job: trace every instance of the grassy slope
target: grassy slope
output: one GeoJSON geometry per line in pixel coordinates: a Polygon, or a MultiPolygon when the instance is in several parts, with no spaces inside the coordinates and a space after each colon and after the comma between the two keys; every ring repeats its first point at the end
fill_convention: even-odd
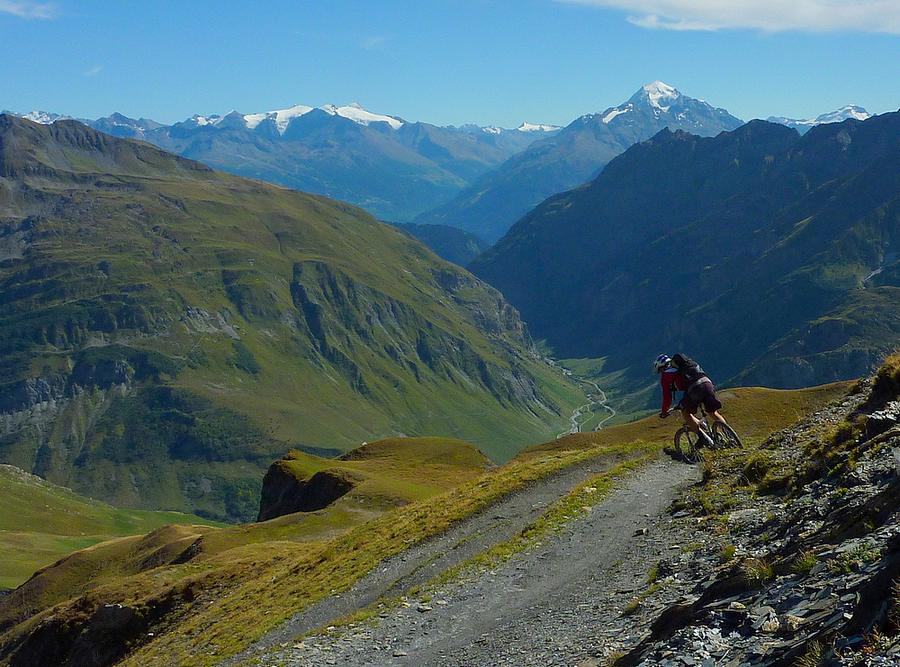
{"type": "MultiPolygon", "coordinates": [[[[724,404],[722,413],[745,441],[752,442],[789,425],[819,406],[845,393],[853,383],[839,382],[801,390],[780,390],[756,387],[721,390],[718,395],[724,404]]],[[[609,445],[617,442],[638,440],[663,445],[670,443],[681,421],[676,414],[663,421],[654,415],[630,423],[616,425],[597,432],[581,433],[564,437],[559,440],[525,450],[519,457],[531,456],[561,448],[578,449],[609,445]]]]}
{"type": "Polygon", "coordinates": [[[430,437],[417,438],[394,438],[369,443],[337,459],[325,459],[302,452],[292,451],[277,463],[300,480],[307,479],[317,472],[327,470],[346,472],[356,480],[356,487],[334,504],[361,503],[367,506],[383,508],[427,498],[469,480],[490,466],[490,461],[473,446],[458,440],[430,437]]]}
{"type": "MultiPolygon", "coordinates": [[[[217,528],[196,525],[168,527],[146,535],[113,540],[73,554],[76,549],[102,540],[97,535],[65,552],[72,554],[47,568],[15,593],[14,604],[0,605],[0,624],[23,609],[38,610],[59,602],[75,592],[114,581],[169,562],[202,536],[197,560],[216,562],[222,553],[224,561],[241,560],[258,545],[321,543],[396,506],[431,497],[481,475],[491,464],[479,451],[465,442],[439,438],[395,439],[370,443],[350,453],[347,460],[321,458],[301,452],[291,452],[282,462],[303,479],[318,471],[336,468],[352,472],[362,482],[352,491],[322,510],[279,517],[265,522],[217,528]]],[[[63,531],[74,526],[107,530],[109,535],[136,535],[169,523],[189,523],[197,518],[173,513],[116,510],[101,503],[88,503],[65,490],[28,475],[28,484],[51,489],[54,493],[41,498],[22,518],[26,525],[50,524],[63,531]],[[110,522],[121,530],[115,532],[108,526],[110,522]],[[70,522],[69,515],[78,519],[70,522]]],[[[9,565],[25,571],[30,561],[27,557],[9,565]]],[[[20,494],[12,496],[36,500],[35,495],[20,494]]]]}
{"type": "Polygon", "coordinates": [[[2,262],[0,277],[0,392],[26,378],[69,372],[86,358],[107,356],[107,364],[149,353],[153,360],[126,398],[82,393],[55,422],[0,439],[0,460],[37,472],[52,481],[125,506],[188,510],[231,521],[254,515],[261,476],[270,461],[290,448],[351,449],[362,441],[402,434],[431,434],[473,441],[495,461],[508,460],[518,445],[539,442],[557,432],[582,397],[576,387],[531,352],[517,317],[497,293],[397,230],[346,204],[213,172],[139,144],[113,141],[73,124],[11,131],[8,168],[25,169],[27,175],[0,179],[0,233],[17,229],[19,219],[35,219],[16,232],[26,238],[25,261],[2,262]],[[178,391],[179,405],[148,399],[147,383],[178,391]],[[50,165],[51,174],[27,172],[34,164],[50,165]],[[75,134],[74,140],[44,137],[50,132],[75,134]],[[310,302],[305,311],[297,301],[304,290],[310,302]],[[97,150],[83,150],[96,140],[97,150]]]}
{"type": "MultiPolygon", "coordinates": [[[[330,526],[338,535],[322,533],[322,518],[293,515],[261,524],[210,532],[206,538],[219,535],[214,552],[183,565],[164,567],[127,577],[113,578],[81,598],[81,606],[67,603],[57,609],[58,617],[79,620],[97,603],[121,602],[151,609],[162,604],[175,604],[172,626],[125,661],[127,665],[210,664],[239,650],[294,612],[336,591],[345,590],[381,560],[404,550],[411,544],[446,530],[450,525],[532,481],[586,458],[604,457],[612,461],[637,462],[658,449],[674,433],[675,423],[646,420],[600,432],[567,437],[527,451],[502,467],[481,474],[442,495],[404,505],[349,529],[330,526]],[[320,521],[311,533],[306,520],[320,521]],[[198,597],[206,602],[200,607],[193,603],[198,597]]],[[[846,390],[845,384],[794,391],[755,389],[736,390],[728,399],[728,414],[744,436],[755,439],[795,421],[799,416],[846,390]]],[[[9,643],[48,616],[45,611],[0,637],[0,644],[9,643]]]]}
{"type": "Polygon", "coordinates": [[[0,515],[0,587],[14,587],[22,583],[37,569],[48,565],[69,553],[120,536],[141,535],[167,524],[181,524],[204,523],[199,517],[173,512],[162,512],[118,509],[101,502],[79,496],[65,488],[54,485],[11,466],[0,465],[0,496],[3,500],[3,511],[0,515]]]}

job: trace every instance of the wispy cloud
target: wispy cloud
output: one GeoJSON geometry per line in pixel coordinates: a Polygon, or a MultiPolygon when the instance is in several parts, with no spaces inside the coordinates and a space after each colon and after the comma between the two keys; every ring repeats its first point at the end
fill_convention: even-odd
{"type": "Polygon", "coordinates": [[[362,40],[360,46],[365,50],[374,50],[382,46],[388,42],[390,38],[382,35],[372,35],[374,36],[369,36],[362,40]]]}
{"type": "Polygon", "coordinates": [[[635,25],[649,29],[694,30],[750,29],[770,32],[787,31],[846,31],[900,34],[900,2],[896,0],[768,0],[557,0],[561,2],[619,9],[629,13],[628,20],[635,25]]]}
{"type": "Polygon", "coordinates": [[[103,69],[103,65],[96,65],[82,72],[82,75],[86,77],[91,77],[95,76],[100,73],[103,69]]]}
{"type": "Polygon", "coordinates": [[[41,2],[35,2],[28,0],[0,0],[0,13],[10,14],[25,19],[52,19],[58,17],[58,9],[55,3],[41,2]]]}

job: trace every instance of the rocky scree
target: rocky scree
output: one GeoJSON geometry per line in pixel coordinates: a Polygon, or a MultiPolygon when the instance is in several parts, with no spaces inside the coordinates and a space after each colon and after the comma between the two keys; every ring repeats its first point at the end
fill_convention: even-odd
{"type": "MultiPolygon", "coordinates": [[[[758,451],[741,453],[730,474],[738,476],[735,504],[717,518],[731,543],[728,566],[717,568],[679,601],[667,608],[651,623],[643,641],[615,663],[620,666],[724,665],[728,667],[807,665],[900,665],[900,446],[900,404],[896,387],[886,397],[883,380],[889,373],[882,369],[874,382],[863,382],[846,398],[812,415],[799,425],[771,437],[758,451]],[[748,460],[763,456],[771,470],[760,476],[758,484],[748,484],[748,460]],[[775,469],[793,471],[782,484],[773,483],[775,469]]],[[[714,462],[707,465],[708,484],[723,484],[714,462]]]]}

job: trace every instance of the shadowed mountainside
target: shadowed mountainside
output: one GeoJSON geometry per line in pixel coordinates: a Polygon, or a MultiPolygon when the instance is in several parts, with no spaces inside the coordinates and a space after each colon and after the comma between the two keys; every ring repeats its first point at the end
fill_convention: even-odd
{"type": "Polygon", "coordinates": [[[749,384],[796,387],[862,375],[900,343],[900,256],[900,112],[815,127],[801,138],[795,130],[758,120],[711,139],[665,130],[617,158],[591,183],[551,198],[518,222],[500,243],[474,261],[471,270],[500,289],[519,308],[537,336],[545,339],[560,357],[607,357],[604,372],[625,372],[625,384],[636,390],[646,382],[648,354],[683,349],[699,356],[716,379],[749,384]]]}
{"type": "Polygon", "coordinates": [[[722,131],[737,128],[742,122],[725,111],[685,95],[664,83],[657,81],[644,86],[625,102],[602,112],[581,116],[553,136],[540,140],[481,177],[449,202],[419,216],[413,221],[425,224],[443,224],[461,228],[493,243],[500,239],[518,219],[549,196],[576,186],[595,176],[608,162],[637,142],[648,139],[664,128],[689,131],[704,136],[713,136],[722,131]]]}

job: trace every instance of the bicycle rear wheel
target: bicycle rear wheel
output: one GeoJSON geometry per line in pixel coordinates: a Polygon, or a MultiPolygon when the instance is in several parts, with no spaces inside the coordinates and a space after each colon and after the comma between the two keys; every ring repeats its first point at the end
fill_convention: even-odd
{"type": "Polygon", "coordinates": [[[687,428],[683,427],[676,432],[674,440],[675,450],[682,459],[690,463],[696,463],[700,460],[701,456],[698,443],[698,435],[693,431],[687,428]]]}
{"type": "Polygon", "coordinates": [[[738,435],[730,426],[719,422],[714,422],[712,429],[713,440],[717,448],[742,448],[743,445],[738,435]]]}

